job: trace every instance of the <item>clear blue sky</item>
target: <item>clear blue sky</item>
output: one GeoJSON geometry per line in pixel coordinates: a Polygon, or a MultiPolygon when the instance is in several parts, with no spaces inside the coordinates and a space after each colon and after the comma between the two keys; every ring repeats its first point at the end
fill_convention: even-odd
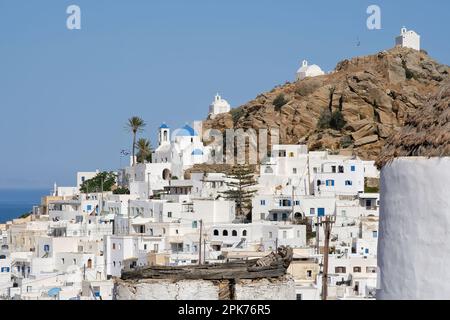
{"type": "Polygon", "coordinates": [[[375,53],[393,46],[395,37],[403,26],[416,30],[422,37],[422,46],[439,62],[450,64],[449,22],[450,2],[446,0],[415,1],[409,0],[382,1],[348,0],[343,1],[221,0],[186,1],[114,0],[40,0],[0,0],[0,187],[28,188],[33,187],[50,188],[55,181],[60,185],[75,185],[75,171],[117,169],[120,164],[120,149],[130,149],[130,136],[124,129],[125,120],[133,115],[142,116],[148,124],[143,136],[151,138],[154,146],[157,126],[164,121],[173,127],[198,119],[204,119],[215,93],[220,92],[235,108],[274,86],[294,79],[300,61],[305,58],[330,72],[342,58],[375,53]],[[71,4],[80,5],[82,12],[82,31],[69,31],[66,27],[66,7],[71,4]],[[366,27],[366,7],[377,3],[382,9],[382,30],[369,31],[366,27]],[[355,46],[359,36],[361,47],[355,46]]]}

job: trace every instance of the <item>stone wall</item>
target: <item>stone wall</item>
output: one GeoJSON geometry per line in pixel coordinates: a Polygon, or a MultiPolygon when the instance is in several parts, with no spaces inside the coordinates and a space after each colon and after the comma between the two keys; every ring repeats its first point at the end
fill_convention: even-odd
{"type": "Polygon", "coordinates": [[[215,300],[231,298],[237,300],[295,300],[296,297],[294,280],[288,276],[274,279],[242,280],[238,280],[234,282],[224,281],[194,280],[183,280],[179,281],[171,280],[166,280],[144,279],[137,281],[130,281],[116,280],[115,291],[115,300],[122,300],[215,300]]]}

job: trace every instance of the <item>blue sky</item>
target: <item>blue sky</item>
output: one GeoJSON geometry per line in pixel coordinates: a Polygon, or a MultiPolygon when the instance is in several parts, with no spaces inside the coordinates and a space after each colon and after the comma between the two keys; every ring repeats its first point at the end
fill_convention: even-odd
{"type": "Polygon", "coordinates": [[[194,0],[189,1],[99,0],[43,0],[39,1],[0,0],[0,188],[50,188],[55,181],[60,185],[74,185],[76,171],[117,169],[121,165],[120,150],[130,147],[131,138],[124,128],[125,120],[134,114],[143,117],[149,125],[142,135],[156,143],[156,131],[159,124],[166,121],[172,127],[206,117],[209,105],[217,91],[235,107],[284,82],[293,80],[300,61],[305,58],[330,72],[341,59],[378,52],[393,47],[395,37],[403,26],[416,30],[422,37],[422,46],[433,57],[442,63],[450,64],[449,22],[450,2],[446,0],[415,1],[411,0],[381,1],[348,0],[344,1],[194,0]],[[72,4],[80,5],[82,13],[82,29],[71,31],[66,28],[66,8],[72,4]],[[382,30],[366,29],[366,9],[371,3],[381,6],[382,30]],[[355,46],[359,37],[361,47],[355,46]]]}

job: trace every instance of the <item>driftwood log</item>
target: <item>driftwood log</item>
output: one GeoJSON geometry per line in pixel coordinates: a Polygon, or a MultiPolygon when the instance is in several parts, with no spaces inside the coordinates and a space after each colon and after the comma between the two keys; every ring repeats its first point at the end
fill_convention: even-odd
{"type": "Polygon", "coordinates": [[[242,279],[275,278],[285,275],[293,257],[293,253],[292,248],[283,246],[278,248],[277,253],[272,253],[260,259],[255,259],[246,261],[242,261],[219,264],[193,265],[189,266],[154,266],[140,267],[130,271],[123,271],[121,278],[122,280],[155,279],[192,280],[196,279],[211,280],[242,279]]]}

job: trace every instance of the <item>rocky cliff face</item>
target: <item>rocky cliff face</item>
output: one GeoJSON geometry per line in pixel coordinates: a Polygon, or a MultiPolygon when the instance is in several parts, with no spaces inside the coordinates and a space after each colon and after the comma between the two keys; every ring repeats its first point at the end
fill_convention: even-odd
{"type": "Polygon", "coordinates": [[[230,128],[257,129],[279,127],[281,143],[293,144],[306,143],[311,150],[329,149],[336,153],[347,154],[355,154],[365,159],[376,159],[387,138],[398,131],[404,124],[408,116],[426,103],[427,99],[438,91],[441,84],[449,78],[450,68],[435,61],[425,53],[406,48],[397,47],[388,51],[384,51],[372,56],[359,57],[339,62],[332,73],[320,77],[310,78],[276,87],[272,91],[258,95],[255,99],[238,108],[234,109],[229,113],[220,115],[213,120],[209,119],[204,122],[204,129],[212,128],[222,130],[230,128]],[[345,125],[328,127],[317,125],[327,112],[340,113],[345,121],[345,125]]]}

